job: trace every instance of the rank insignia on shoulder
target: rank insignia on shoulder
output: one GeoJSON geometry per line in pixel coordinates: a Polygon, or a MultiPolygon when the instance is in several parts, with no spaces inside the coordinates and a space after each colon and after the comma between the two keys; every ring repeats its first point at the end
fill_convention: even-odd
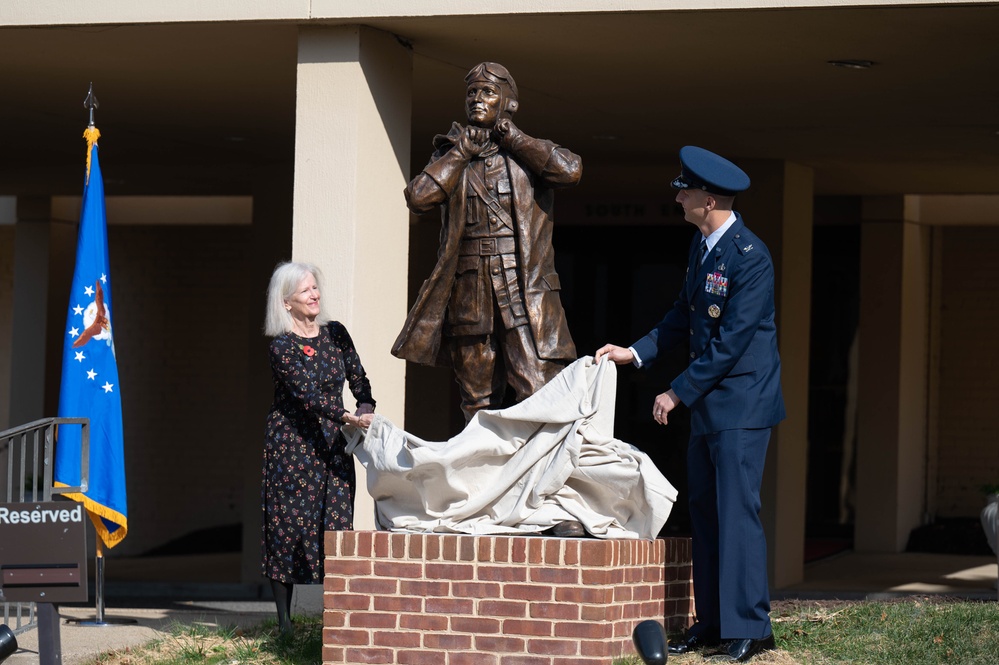
{"type": "Polygon", "coordinates": [[[712,304],[708,309],[708,313],[711,318],[718,318],[721,313],[720,307],[716,304],[712,304]]]}
{"type": "Polygon", "coordinates": [[[743,248],[743,252],[748,252],[752,250],[754,245],[750,244],[749,245],[743,248]]]}

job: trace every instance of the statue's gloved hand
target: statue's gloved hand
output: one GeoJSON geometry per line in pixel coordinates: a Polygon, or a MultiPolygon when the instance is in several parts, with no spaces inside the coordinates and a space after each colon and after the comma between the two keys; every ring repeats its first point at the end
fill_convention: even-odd
{"type": "Polygon", "coordinates": [[[490,140],[490,130],[469,125],[464,130],[460,135],[456,147],[459,154],[467,160],[470,160],[483,152],[489,144],[490,140]]]}
{"type": "Polygon", "coordinates": [[[525,136],[521,130],[508,118],[503,118],[498,120],[494,128],[494,132],[496,135],[496,140],[502,148],[511,151],[515,149],[521,138],[525,136]]]}

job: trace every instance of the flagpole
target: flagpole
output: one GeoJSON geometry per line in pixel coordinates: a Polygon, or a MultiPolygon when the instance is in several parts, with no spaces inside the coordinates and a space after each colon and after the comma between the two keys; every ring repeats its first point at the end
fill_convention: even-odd
{"type": "MultiPolygon", "coordinates": [[[[96,545],[95,564],[95,582],[96,616],[95,620],[68,620],[82,626],[107,626],[115,624],[136,624],[137,620],[129,618],[121,618],[109,619],[105,618],[105,601],[104,592],[105,570],[104,541],[96,520],[101,520],[91,515],[91,519],[95,528],[95,541],[96,545]]],[[[85,187],[89,186],[91,163],[97,140],[100,134],[95,125],[94,111],[99,107],[99,103],[93,91],[92,81],[83,105],[89,111],[89,123],[84,135],[88,142],[87,165],[85,187]]],[[[81,211],[81,234],[83,225],[84,211],[81,211]]],[[[101,183],[100,191],[103,198],[103,187],[101,183]]],[[[100,283],[97,283],[98,294],[100,289],[100,283]]],[[[101,215],[103,215],[103,200],[101,201],[102,209],[101,215]]],[[[78,265],[80,259],[78,250],[78,265]]],[[[85,188],[85,201],[87,197],[85,188]]],[[[112,388],[109,383],[108,389],[112,388]]]]}
{"type": "Polygon", "coordinates": [[[95,619],[67,619],[67,623],[75,623],[81,626],[94,627],[102,627],[111,625],[115,623],[137,623],[133,619],[109,621],[105,620],[104,611],[105,607],[104,600],[104,565],[103,544],[99,534],[96,534],[96,541],[95,570],[95,581],[96,615],[95,619]]]}
{"type": "Polygon", "coordinates": [[[95,584],[96,612],[96,621],[99,625],[105,623],[104,618],[104,611],[105,607],[104,598],[104,565],[103,544],[99,535],[96,539],[95,572],[96,577],[95,584]]]}
{"type": "Polygon", "coordinates": [[[105,574],[105,562],[103,542],[99,533],[96,533],[95,576],[95,605],[96,615],[94,619],[78,619],[68,618],[66,623],[73,623],[80,626],[93,627],[104,627],[113,625],[136,624],[138,620],[131,618],[105,618],[104,584],[105,574]]]}

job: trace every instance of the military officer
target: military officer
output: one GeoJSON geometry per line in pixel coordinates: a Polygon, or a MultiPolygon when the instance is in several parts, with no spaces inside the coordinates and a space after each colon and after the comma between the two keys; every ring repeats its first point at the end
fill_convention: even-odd
{"type": "Polygon", "coordinates": [[[671,182],[687,221],[698,227],[691,244],[685,283],[670,312],[644,337],[628,348],[607,344],[596,352],[597,361],[605,356],[615,363],[647,366],[676,345],[689,342],[689,365],[653,403],[651,414],[655,421],[666,426],[669,415],[681,402],[691,410],[691,434],[688,451],[688,478],[693,550],[693,578],[697,620],[681,641],[669,644],[669,653],[681,654],[723,644],[732,660],[743,661],[775,647],[769,619],[769,597],[765,535],[759,516],[761,484],[770,429],[786,417],[780,383],[780,362],[776,338],[773,263],[765,243],[747,228],[740,214],[733,210],[735,195],[749,188],[749,175],[728,160],[701,147],[687,146],[680,150],[681,174],[671,182]]]}

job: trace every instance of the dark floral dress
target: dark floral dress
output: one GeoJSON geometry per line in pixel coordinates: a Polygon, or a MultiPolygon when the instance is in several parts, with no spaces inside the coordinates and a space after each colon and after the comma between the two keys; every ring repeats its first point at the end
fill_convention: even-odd
{"type": "Polygon", "coordinates": [[[322,583],[324,571],[324,532],[330,530],[348,530],[352,528],[355,475],[353,459],[345,450],[345,440],[340,431],[343,416],[348,413],[343,407],[342,392],[345,380],[359,404],[374,405],[369,382],[349,334],[341,323],[331,322],[321,328],[318,337],[304,338],[290,332],[275,338],[270,343],[270,362],[275,385],[274,400],[267,420],[263,466],[262,501],[263,505],[262,572],[266,577],[288,583],[322,583]]]}

